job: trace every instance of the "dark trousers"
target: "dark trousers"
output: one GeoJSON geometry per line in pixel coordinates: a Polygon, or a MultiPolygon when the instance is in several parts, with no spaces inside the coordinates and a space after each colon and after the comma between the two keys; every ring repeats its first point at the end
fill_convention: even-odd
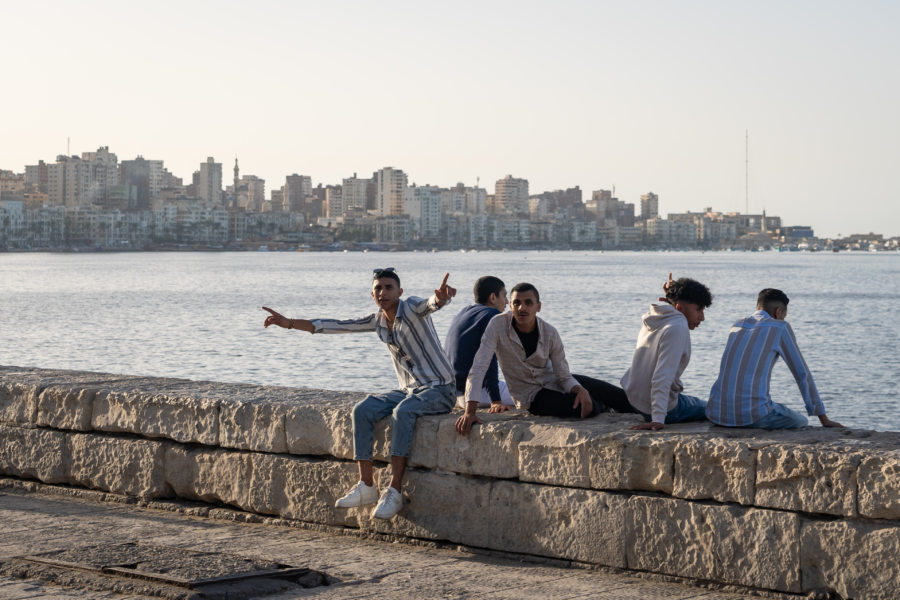
{"type": "MultiPolygon", "coordinates": [[[[574,374],[573,376],[581,386],[587,390],[591,397],[593,405],[593,409],[589,417],[611,409],[623,413],[633,413],[637,412],[631,406],[623,389],[619,387],[600,380],[585,376],[574,374]]],[[[532,401],[529,412],[536,415],[575,418],[581,418],[580,409],[573,407],[576,395],[542,388],[532,401]]]]}

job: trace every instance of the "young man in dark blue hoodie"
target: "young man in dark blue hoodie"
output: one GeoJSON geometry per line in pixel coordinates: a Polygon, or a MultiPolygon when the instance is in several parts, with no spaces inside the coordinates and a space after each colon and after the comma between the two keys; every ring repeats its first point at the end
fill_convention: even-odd
{"type": "MultiPolygon", "coordinates": [[[[446,337],[444,346],[455,376],[457,395],[464,395],[467,379],[475,355],[479,349],[484,331],[491,319],[505,310],[507,303],[507,292],[503,281],[493,276],[485,276],[478,279],[473,288],[475,303],[464,308],[454,317],[446,337]]],[[[494,356],[484,380],[482,400],[480,406],[491,406],[490,412],[499,412],[510,409],[513,403],[505,383],[499,380],[497,360],[494,356]]]]}

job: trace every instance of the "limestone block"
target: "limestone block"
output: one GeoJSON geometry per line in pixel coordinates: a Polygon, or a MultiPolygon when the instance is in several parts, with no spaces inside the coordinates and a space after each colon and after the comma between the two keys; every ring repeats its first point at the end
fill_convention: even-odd
{"type": "Polygon", "coordinates": [[[594,448],[590,434],[581,430],[565,426],[534,425],[530,430],[531,438],[519,444],[519,480],[528,481],[561,486],[590,488],[591,484],[591,458],[594,448]]]}
{"type": "Polygon", "coordinates": [[[759,506],[806,512],[850,516],[857,516],[856,499],[856,472],[863,455],[859,452],[842,451],[834,446],[824,447],[820,445],[793,445],[782,444],[763,447],[758,451],[755,504],[759,506]]]}
{"type": "Polygon", "coordinates": [[[804,519],[801,528],[800,548],[802,591],[831,590],[838,593],[842,599],[895,600],[900,596],[900,570],[897,565],[900,554],[900,524],[862,523],[848,520],[828,521],[804,519]]]}
{"type": "Polygon", "coordinates": [[[67,469],[65,433],[49,430],[0,425],[0,473],[16,477],[36,479],[46,483],[68,483],[67,469]]]}
{"type": "Polygon", "coordinates": [[[353,459],[353,445],[351,412],[353,406],[364,397],[359,394],[346,394],[341,397],[330,399],[326,402],[310,402],[298,403],[287,408],[284,416],[287,452],[297,455],[330,455],[335,457],[349,459],[353,459]]]}
{"type": "Polygon", "coordinates": [[[221,447],[267,452],[282,453],[287,451],[284,421],[285,413],[289,405],[278,402],[258,402],[221,402],[219,409],[219,443],[221,447]]]}
{"type": "Polygon", "coordinates": [[[900,519],[900,451],[880,454],[871,454],[863,458],[858,468],[858,511],[863,516],[872,518],[893,519],[900,519]]]}
{"type": "Polygon", "coordinates": [[[79,386],[55,385],[45,389],[37,396],[36,425],[60,429],[80,431],[88,431],[92,429],[91,422],[94,396],[98,393],[96,388],[87,388],[79,386]]]}
{"type": "Polygon", "coordinates": [[[616,567],[625,567],[625,527],[627,508],[625,497],[598,491],[528,484],[511,481],[494,481],[490,503],[491,524],[487,532],[489,537],[486,547],[499,550],[571,560],[616,567]]]}
{"type": "MultiPolygon", "coordinates": [[[[308,400],[285,408],[284,417],[287,451],[296,455],[329,455],[337,458],[354,459],[352,415],[353,406],[365,397],[358,393],[337,394],[333,392],[319,392],[327,395],[327,403],[320,399],[313,403],[308,400]]],[[[441,415],[418,418],[408,461],[411,466],[435,467],[437,463],[437,448],[435,442],[441,415]]],[[[390,415],[376,422],[374,433],[373,458],[379,461],[390,462],[390,415]]]]}
{"type": "Polygon", "coordinates": [[[70,482],[76,485],[115,493],[148,498],[172,497],[172,489],[166,484],[164,466],[165,444],[161,442],[123,437],[112,437],[93,434],[74,433],[66,435],[67,449],[72,464],[69,468],[70,482]]]}
{"type": "Polygon", "coordinates": [[[438,468],[450,472],[498,478],[516,478],[519,474],[519,443],[528,430],[528,424],[486,414],[481,415],[484,424],[476,424],[467,436],[461,436],[456,432],[455,423],[460,413],[453,413],[441,417],[436,439],[432,444],[438,468]]]}
{"type": "Polygon", "coordinates": [[[676,499],[634,496],[630,498],[627,526],[627,568],[795,593],[800,590],[799,565],[799,517],[791,513],[729,505],[710,505],[676,499]]]}
{"type": "Polygon", "coordinates": [[[591,454],[590,475],[592,488],[612,490],[636,490],[657,491],[671,494],[673,490],[674,450],[678,438],[665,435],[625,432],[618,432],[596,438],[591,454]]]}
{"type": "MultiPolygon", "coordinates": [[[[209,445],[217,445],[219,440],[219,400],[138,389],[134,390],[100,390],[93,399],[92,429],[110,432],[130,432],[146,437],[161,437],[184,443],[194,442],[209,445]]],[[[165,385],[161,380],[160,387],[165,385]]]]}
{"type": "Polygon", "coordinates": [[[755,498],[756,459],[755,452],[746,441],[730,440],[718,438],[708,439],[687,438],[679,441],[674,450],[675,465],[673,495],[680,498],[697,499],[712,499],[724,502],[734,502],[746,505],[752,505],[755,498]]]}
{"type": "Polygon", "coordinates": [[[251,479],[250,453],[216,449],[208,449],[194,448],[172,444],[165,449],[165,481],[178,497],[212,503],[224,503],[247,510],[250,505],[251,479]]]}
{"type": "Polygon", "coordinates": [[[439,458],[445,449],[441,444],[439,437],[439,431],[442,424],[449,419],[449,415],[430,415],[417,418],[408,461],[409,466],[425,468],[434,468],[439,466],[439,458]]]}
{"type": "MultiPolygon", "coordinates": [[[[360,512],[360,523],[362,527],[389,534],[396,534],[425,539],[444,540],[476,547],[490,547],[492,534],[500,528],[512,526],[521,527],[508,517],[500,523],[494,517],[491,508],[491,497],[492,481],[484,478],[473,478],[445,472],[410,470],[407,474],[403,492],[405,506],[396,517],[389,521],[370,518],[372,507],[360,512]]],[[[380,471],[379,489],[386,489],[390,480],[389,468],[380,471]]]]}
{"type": "Polygon", "coordinates": [[[4,380],[0,380],[0,423],[24,425],[22,424],[33,424],[35,420],[38,393],[41,387],[38,383],[16,381],[11,375],[4,380]]]}
{"type": "Polygon", "coordinates": [[[286,455],[271,455],[250,453],[251,477],[247,485],[250,493],[246,510],[314,523],[344,526],[359,526],[360,513],[369,514],[375,505],[371,505],[358,509],[337,509],[334,505],[336,500],[347,492],[359,479],[356,466],[353,462],[338,460],[312,460],[286,455]]]}

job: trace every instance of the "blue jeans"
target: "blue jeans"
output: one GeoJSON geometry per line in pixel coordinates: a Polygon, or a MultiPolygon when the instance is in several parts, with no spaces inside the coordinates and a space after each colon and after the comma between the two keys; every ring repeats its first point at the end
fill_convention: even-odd
{"type": "Polygon", "coordinates": [[[769,430],[776,429],[788,429],[808,426],[808,420],[806,416],[779,403],[772,403],[773,409],[770,413],[747,427],[765,429],[769,430]]]}
{"type": "Polygon", "coordinates": [[[404,390],[396,390],[380,395],[369,395],[353,408],[352,415],[355,460],[371,460],[373,453],[375,423],[391,414],[391,456],[408,457],[410,450],[416,421],[419,416],[448,413],[452,410],[456,397],[455,386],[451,384],[441,386],[420,387],[408,392],[404,390]]]}
{"type": "MultiPolygon", "coordinates": [[[[671,424],[692,421],[706,420],[706,411],[707,401],[691,396],[678,393],[677,405],[667,413],[665,420],[665,424],[671,424]]],[[[649,414],[642,413],[646,422],[650,422],[652,418],[649,414]]]]}

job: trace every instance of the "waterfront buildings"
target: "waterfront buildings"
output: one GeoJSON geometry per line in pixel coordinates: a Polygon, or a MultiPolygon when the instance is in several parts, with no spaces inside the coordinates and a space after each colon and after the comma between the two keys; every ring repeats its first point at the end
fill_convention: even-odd
{"type": "MultiPolygon", "coordinates": [[[[232,183],[222,192],[222,164],[209,157],[194,174],[188,186],[166,169],[162,160],[138,157],[121,161],[107,146],[76,156],[58,156],[55,163],[37,162],[20,172],[0,169],[0,249],[33,248],[100,248],[133,249],[190,245],[209,247],[345,247],[355,244],[377,244],[386,248],[558,248],[643,249],[798,247],[828,247],[828,242],[816,240],[812,228],[805,226],[784,227],[776,215],[704,211],[659,214],[659,195],[650,191],[639,198],[640,216],[635,215],[636,204],[617,198],[614,190],[593,190],[587,199],[579,186],[529,194],[529,180],[508,175],[496,182],[493,195],[480,187],[457,183],[451,187],[409,184],[409,176],[400,168],[383,167],[368,177],[349,176],[337,184],[312,184],[312,175],[292,174],[266,198],[265,180],[249,173],[241,176],[236,158],[232,183]]],[[[831,243],[858,249],[897,247],[897,243],[872,234],[831,243]]]]}

